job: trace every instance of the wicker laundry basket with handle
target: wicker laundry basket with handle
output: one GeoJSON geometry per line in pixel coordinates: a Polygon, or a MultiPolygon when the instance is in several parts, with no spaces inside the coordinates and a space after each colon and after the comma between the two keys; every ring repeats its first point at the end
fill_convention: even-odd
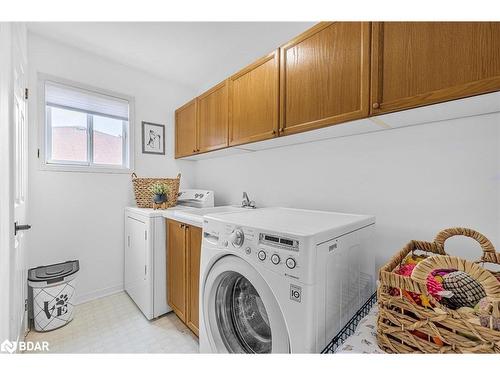
{"type": "Polygon", "coordinates": [[[167,201],[164,207],[172,207],[176,205],[178,196],[181,174],[179,173],[176,178],[140,178],[134,173],[132,173],[132,179],[134,191],[137,207],[142,208],[154,208],[154,203],[153,198],[154,194],[151,192],[151,188],[154,184],[158,183],[166,185],[168,187],[169,191],[167,195],[167,201]]]}
{"type": "Polygon", "coordinates": [[[465,272],[479,283],[493,306],[489,319],[500,319],[500,282],[494,273],[482,267],[479,263],[493,263],[500,264],[500,253],[496,252],[491,242],[479,232],[465,228],[449,228],[438,233],[433,242],[411,241],[392,258],[379,272],[379,284],[377,292],[379,307],[379,313],[377,323],[377,335],[379,346],[388,353],[500,353],[500,331],[481,325],[475,312],[450,309],[435,299],[427,290],[427,277],[435,269],[452,269],[465,272]],[[479,262],[470,262],[457,257],[445,255],[444,244],[447,238],[461,234],[474,239],[482,246],[483,254],[479,262]],[[398,269],[406,257],[415,252],[424,252],[428,257],[416,264],[410,276],[397,275],[394,271],[398,269]],[[423,294],[430,302],[430,307],[424,307],[405,297],[405,292],[423,294]]]}

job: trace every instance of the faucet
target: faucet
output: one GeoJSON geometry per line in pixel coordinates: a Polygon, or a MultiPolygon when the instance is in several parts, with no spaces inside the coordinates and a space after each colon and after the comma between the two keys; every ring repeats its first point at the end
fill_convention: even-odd
{"type": "Polygon", "coordinates": [[[256,207],[255,202],[250,200],[247,193],[245,192],[243,192],[243,200],[241,206],[243,208],[251,208],[255,209],[256,207]]]}

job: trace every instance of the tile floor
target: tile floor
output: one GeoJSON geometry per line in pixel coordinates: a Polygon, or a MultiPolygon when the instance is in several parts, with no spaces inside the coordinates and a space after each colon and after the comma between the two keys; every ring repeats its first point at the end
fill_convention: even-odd
{"type": "Polygon", "coordinates": [[[54,331],[42,333],[31,331],[25,341],[49,341],[49,353],[195,353],[199,351],[198,339],[177,317],[173,312],[152,321],[148,321],[127,294],[122,292],[76,306],[74,320],[66,326],[54,331]]]}

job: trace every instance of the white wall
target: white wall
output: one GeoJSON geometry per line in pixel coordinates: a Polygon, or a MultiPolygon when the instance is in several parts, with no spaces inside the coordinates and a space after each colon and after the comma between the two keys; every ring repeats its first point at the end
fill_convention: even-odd
{"type": "Polygon", "coordinates": [[[192,185],[193,163],[188,161],[175,161],[173,157],[174,148],[173,131],[175,109],[196,94],[193,89],[177,85],[148,74],[30,33],[29,38],[29,84],[31,95],[29,103],[30,169],[29,177],[30,223],[32,227],[28,237],[28,262],[30,267],[79,258],[81,269],[78,282],[79,301],[85,300],[123,289],[123,208],[133,203],[133,197],[130,176],[126,174],[85,173],[41,171],[35,154],[38,147],[37,128],[40,124],[37,117],[37,72],[58,76],[70,80],[135,97],[135,170],[139,176],[175,176],[179,171],[183,174],[181,186],[188,187],[192,185]],[[166,156],[146,155],[141,154],[140,125],[143,120],[166,125],[166,156]]]}
{"type": "MultiPolygon", "coordinates": [[[[381,265],[410,239],[432,240],[437,231],[448,227],[461,226],[475,228],[487,236],[500,248],[500,142],[499,135],[500,113],[475,117],[328,140],[312,143],[200,161],[196,165],[196,185],[216,190],[216,204],[232,204],[241,202],[241,192],[246,190],[259,206],[283,206],[376,215],[377,228],[372,250],[377,252],[377,264],[381,265]]],[[[480,253],[470,240],[448,240],[454,254],[477,258],[480,253]]]]}

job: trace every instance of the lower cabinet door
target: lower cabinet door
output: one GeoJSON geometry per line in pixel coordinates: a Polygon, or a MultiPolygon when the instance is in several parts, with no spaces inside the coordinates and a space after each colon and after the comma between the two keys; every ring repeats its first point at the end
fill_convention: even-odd
{"type": "Polygon", "coordinates": [[[187,318],[186,323],[191,330],[198,336],[199,334],[199,289],[200,267],[201,244],[202,240],[202,229],[197,227],[189,226],[187,238],[188,239],[187,254],[187,318]]]}
{"type": "Polygon", "coordinates": [[[167,220],[167,300],[169,305],[180,319],[184,322],[186,322],[186,249],[186,225],[172,220],[167,220]]]}

